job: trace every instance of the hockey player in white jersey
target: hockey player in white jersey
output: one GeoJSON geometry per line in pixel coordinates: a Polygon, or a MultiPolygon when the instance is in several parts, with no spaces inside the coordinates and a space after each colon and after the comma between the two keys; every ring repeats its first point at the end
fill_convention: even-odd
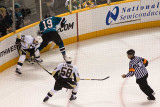
{"type": "Polygon", "coordinates": [[[42,62],[42,60],[40,58],[40,53],[38,49],[37,49],[40,45],[42,41],[42,38],[38,36],[39,37],[34,37],[30,35],[22,35],[19,33],[18,35],[17,33],[16,43],[17,49],[19,52],[20,57],[19,58],[17,65],[16,70],[15,72],[19,74],[22,74],[20,70],[22,66],[24,61],[25,61],[26,57],[26,52],[29,52],[30,54],[31,59],[35,61],[42,62]]]}
{"type": "Polygon", "coordinates": [[[70,58],[69,57],[66,61],[66,63],[60,63],[56,69],[55,67],[55,69],[52,73],[52,74],[56,81],[55,82],[54,88],[48,92],[46,97],[44,98],[43,102],[49,101],[48,100],[49,98],[53,96],[54,93],[55,95],[55,93],[63,88],[72,89],[72,94],[70,98],[70,101],[77,99],[76,98],[77,91],[79,86],[78,83],[80,81],[80,77],[78,72],[78,68],[70,63],[72,62],[70,58]]]}

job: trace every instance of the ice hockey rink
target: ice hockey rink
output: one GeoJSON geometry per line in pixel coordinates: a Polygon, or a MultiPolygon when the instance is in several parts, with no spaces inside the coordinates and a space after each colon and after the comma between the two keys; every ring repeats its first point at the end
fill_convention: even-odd
{"type": "MultiPolygon", "coordinates": [[[[159,107],[160,105],[160,53],[160,29],[158,26],[157,28],[153,28],[131,31],[114,34],[109,35],[86,40],[71,44],[65,46],[66,48],[67,55],[72,57],[73,63],[79,68],[80,78],[103,78],[107,76],[111,76],[108,80],[101,81],[81,80],[79,83],[79,88],[76,101],[69,102],[69,98],[72,91],[64,89],[55,94],[47,103],[43,103],[43,100],[49,90],[50,91],[53,87],[55,82],[54,78],[47,73],[38,65],[36,63],[32,65],[27,62],[25,62],[21,70],[23,74],[19,76],[14,73],[16,66],[11,67],[8,69],[0,73],[0,107],[159,107]],[[121,75],[128,72],[129,64],[129,59],[127,58],[126,51],[131,48],[136,50],[136,56],[140,56],[146,58],[149,62],[149,66],[147,67],[149,74],[148,80],[149,84],[154,90],[156,94],[156,101],[148,101],[146,95],[141,91],[136,83],[136,78],[134,77],[126,79],[122,79],[121,75]]],[[[51,72],[58,64],[64,61],[60,52],[58,48],[41,54],[41,58],[45,61],[41,65],[51,72]]]]}

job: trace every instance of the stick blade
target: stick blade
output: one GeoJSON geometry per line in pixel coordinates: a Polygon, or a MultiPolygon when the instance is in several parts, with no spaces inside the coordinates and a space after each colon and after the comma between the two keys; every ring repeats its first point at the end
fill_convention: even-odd
{"type": "Polygon", "coordinates": [[[109,76],[107,77],[101,80],[105,80],[111,77],[109,76]]]}
{"type": "Polygon", "coordinates": [[[109,76],[106,77],[102,79],[98,79],[96,80],[102,81],[107,79],[111,77],[109,76]]]}
{"type": "Polygon", "coordinates": [[[107,76],[109,77],[106,77],[102,79],[79,79],[82,80],[95,80],[102,81],[107,79],[111,76],[107,76]]]}

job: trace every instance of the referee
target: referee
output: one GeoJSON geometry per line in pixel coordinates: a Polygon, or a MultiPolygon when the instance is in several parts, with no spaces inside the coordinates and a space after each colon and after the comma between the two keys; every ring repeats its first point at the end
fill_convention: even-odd
{"type": "Polygon", "coordinates": [[[141,57],[135,56],[135,51],[132,49],[131,49],[127,51],[128,58],[130,59],[129,66],[129,73],[125,74],[122,75],[122,78],[125,78],[130,77],[134,75],[135,75],[136,79],[136,82],[139,86],[142,91],[148,96],[147,99],[150,100],[155,100],[154,94],[155,94],[152,88],[149,86],[147,81],[148,73],[147,69],[144,67],[148,66],[148,61],[145,59],[141,57]]]}

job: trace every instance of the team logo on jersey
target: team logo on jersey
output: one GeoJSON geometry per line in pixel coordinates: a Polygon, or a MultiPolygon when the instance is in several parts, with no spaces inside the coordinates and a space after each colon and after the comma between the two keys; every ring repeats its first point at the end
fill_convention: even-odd
{"type": "Polygon", "coordinates": [[[117,20],[119,13],[119,7],[117,6],[115,7],[114,7],[112,11],[109,11],[106,18],[106,25],[110,25],[112,22],[117,20]],[[113,11],[117,11],[116,12],[114,15],[113,11]]]}

